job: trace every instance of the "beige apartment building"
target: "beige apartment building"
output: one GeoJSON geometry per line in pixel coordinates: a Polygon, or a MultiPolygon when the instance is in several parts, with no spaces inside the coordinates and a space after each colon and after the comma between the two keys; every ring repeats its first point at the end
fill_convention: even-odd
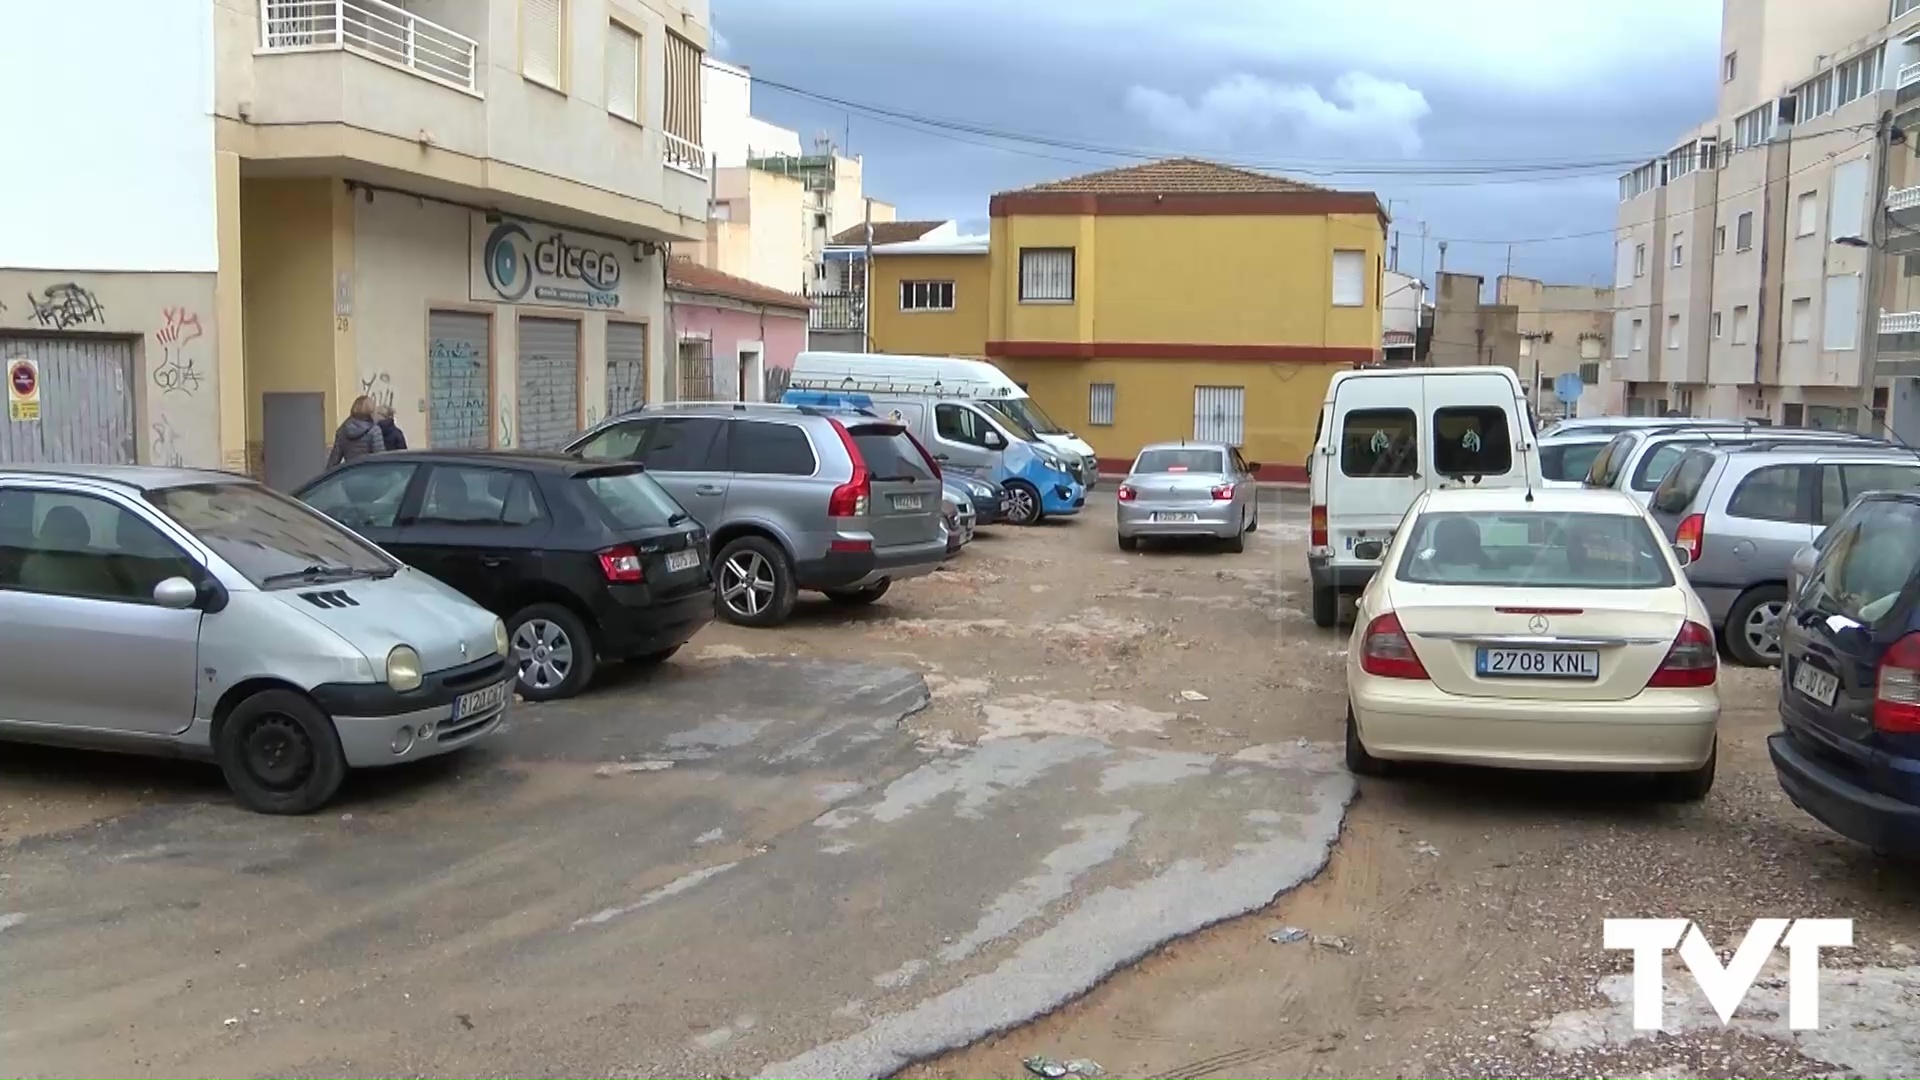
{"type": "Polygon", "coordinates": [[[1903,204],[1902,190],[1920,183],[1909,142],[1878,160],[1876,130],[1882,114],[1892,113],[1894,127],[1911,127],[1920,87],[1920,0],[1728,0],[1724,3],[1718,117],[1683,135],[1670,152],[1621,176],[1614,267],[1615,302],[1611,354],[1626,413],[1758,418],[1777,423],[1877,429],[1888,406],[1890,360],[1920,359],[1920,334],[1885,333],[1905,326],[1900,313],[1920,310],[1920,291],[1910,274],[1920,263],[1902,256],[1920,245],[1905,238],[1898,212],[1887,227],[1875,227],[1883,207],[1903,204]]]}
{"type": "Polygon", "coordinates": [[[1493,303],[1482,302],[1484,280],[1478,275],[1444,272],[1438,274],[1438,301],[1428,363],[1434,366],[1501,365],[1517,372],[1538,417],[1605,415],[1624,412],[1624,387],[1607,358],[1614,311],[1614,291],[1604,287],[1551,284],[1525,277],[1501,276],[1496,280],[1493,303]],[[1556,391],[1556,379],[1569,374],[1579,378],[1581,389],[1572,401],[1563,400],[1556,391]]]}
{"type": "MultiPolygon", "coordinates": [[[[80,447],[55,423],[0,434],[1,456],[225,465],[289,486],[319,470],[333,429],[361,393],[391,406],[413,446],[552,448],[617,405],[665,397],[674,383],[663,273],[669,247],[704,237],[712,177],[702,139],[700,72],[711,30],[704,0],[158,0],[152,30],[175,34],[173,64],[129,63],[142,80],[181,70],[179,93],[153,91],[173,104],[146,122],[177,127],[182,144],[151,164],[156,178],[177,163],[212,176],[203,200],[174,200],[175,213],[203,216],[208,256],[108,267],[97,251],[48,243],[32,265],[0,267],[0,295],[58,290],[68,314],[40,320],[11,303],[0,316],[0,347],[43,358],[48,414],[101,415],[132,436],[80,447]]],[[[33,27],[50,53],[84,46],[131,58],[154,51],[154,41],[119,38],[105,0],[77,0],[33,27]]],[[[142,201],[142,162],[129,159],[123,179],[128,201],[142,201]]]]}

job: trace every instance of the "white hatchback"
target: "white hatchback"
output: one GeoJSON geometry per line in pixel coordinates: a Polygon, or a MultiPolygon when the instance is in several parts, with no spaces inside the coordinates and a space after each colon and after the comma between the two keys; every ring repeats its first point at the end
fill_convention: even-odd
{"type": "Polygon", "coordinates": [[[1359,602],[1348,654],[1347,763],[1354,773],[1379,775],[1397,761],[1434,761],[1496,767],[1655,773],[1664,797],[1691,801],[1706,797],[1714,777],[1718,718],[1717,657],[1709,616],[1682,572],[1684,564],[1634,499],[1615,490],[1438,489],[1416,498],[1359,602]]]}

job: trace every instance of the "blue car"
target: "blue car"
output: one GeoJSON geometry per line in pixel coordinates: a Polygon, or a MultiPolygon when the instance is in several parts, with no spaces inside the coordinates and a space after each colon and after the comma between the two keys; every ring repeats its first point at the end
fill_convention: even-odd
{"type": "Polygon", "coordinates": [[[1795,804],[1835,832],[1882,853],[1920,858],[1920,574],[1920,492],[1872,492],[1858,498],[1821,538],[1822,554],[1781,620],[1783,663],[1780,694],[1781,731],[1769,737],[1769,752],[1781,787],[1795,804]]]}

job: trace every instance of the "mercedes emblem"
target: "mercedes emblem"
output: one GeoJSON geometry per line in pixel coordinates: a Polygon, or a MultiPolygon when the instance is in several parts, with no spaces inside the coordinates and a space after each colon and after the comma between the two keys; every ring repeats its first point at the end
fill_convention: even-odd
{"type": "Polygon", "coordinates": [[[1549,620],[1543,615],[1534,615],[1529,622],[1529,630],[1536,635],[1545,634],[1549,628],[1549,620]]]}

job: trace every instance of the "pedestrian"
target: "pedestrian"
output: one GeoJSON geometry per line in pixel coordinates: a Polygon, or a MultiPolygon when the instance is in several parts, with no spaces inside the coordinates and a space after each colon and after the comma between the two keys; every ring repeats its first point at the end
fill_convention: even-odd
{"type": "Polygon", "coordinates": [[[404,450],[408,448],[406,438],[394,419],[394,410],[391,404],[383,404],[377,411],[378,424],[386,451],[404,450]]]}
{"type": "Polygon", "coordinates": [[[363,395],[355,399],[351,407],[349,417],[339,426],[327,464],[328,468],[382,452],[386,448],[376,416],[372,398],[363,395]]]}

